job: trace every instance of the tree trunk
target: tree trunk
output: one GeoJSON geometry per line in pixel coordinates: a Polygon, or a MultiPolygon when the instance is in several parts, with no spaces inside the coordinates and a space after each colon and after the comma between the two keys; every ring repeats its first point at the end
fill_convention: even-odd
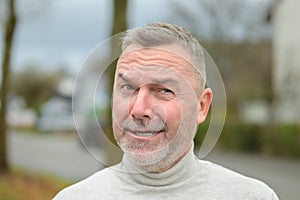
{"type": "Polygon", "coordinates": [[[0,172],[3,172],[8,171],[8,166],[6,154],[6,118],[7,96],[8,84],[9,80],[10,62],[12,45],[16,22],[16,17],[14,4],[14,0],[9,0],[8,3],[9,3],[8,16],[7,21],[5,27],[5,35],[4,48],[3,55],[2,70],[1,97],[0,120],[0,172]]]}
{"type": "MultiPolygon", "coordinates": [[[[127,28],[127,0],[114,0],[114,16],[113,23],[112,36],[113,36],[126,30],[127,28]]],[[[108,145],[107,152],[108,161],[110,165],[116,163],[120,160],[121,156],[119,151],[114,150],[111,146],[112,145],[108,145]]],[[[110,94],[109,95],[111,98],[112,93],[114,77],[115,70],[116,68],[117,60],[115,60],[115,61],[111,63],[107,70],[108,75],[109,79],[109,86],[108,90],[110,94]]],[[[116,55],[116,53],[120,53],[122,50],[114,47],[119,46],[114,43],[115,42],[120,42],[118,41],[112,40],[111,47],[111,55],[116,55]]],[[[116,145],[116,143],[113,136],[112,128],[110,125],[109,128],[107,135],[110,141],[116,145]]],[[[113,109],[109,108],[109,115],[107,116],[112,116],[112,110],[113,109]]],[[[112,123],[111,118],[110,118],[108,123],[111,125],[112,123]]]]}

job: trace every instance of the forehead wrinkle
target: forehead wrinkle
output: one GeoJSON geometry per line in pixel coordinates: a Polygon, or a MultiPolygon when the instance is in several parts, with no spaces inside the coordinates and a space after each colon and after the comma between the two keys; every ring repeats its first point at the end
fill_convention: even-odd
{"type": "MultiPolygon", "coordinates": [[[[132,62],[125,62],[121,61],[118,66],[119,69],[124,69],[128,72],[124,72],[126,73],[129,72],[134,69],[132,68],[139,69],[139,73],[140,71],[141,70],[146,72],[153,71],[157,72],[158,77],[169,76],[173,76],[175,75],[171,73],[173,72],[178,73],[177,75],[188,77],[192,77],[195,76],[192,67],[180,63],[176,62],[176,60],[171,61],[160,58],[156,60],[155,59],[149,60],[135,60],[132,62]]],[[[168,81],[162,81],[161,79],[155,78],[157,79],[153,81],[155,82],[159,82],[163,83],[168,81]]]]}
{"type": "Polygon", "coordinates": [[[118,63],[119,65],[123,65],[124,67],[127,65],[131,65],[136,66],[141,65],[145,66],[154,65],[156,64],[171,67],[176,67],[184,65],[190,65],[187,59],[184,58],[177,54],[166,51],[164,51],[159,49],[151,50],[147,49],[147,50],[132,51],[124,53],[121,56],[118,63]]]}
{"type": "MultiPolygon", "coordinates": [[[[197,76],[193,65],[189,58],[185,58],[177,52],[173,52],[169,50],[159,49],[151,49],[145,48],[147,49],[140,49],[127,51],[125,50],[120,57],[118,63],[117,68],[131,71],[134,68],[141,68],[145,71],[152,70],[149,68],[148,70],[147,66],[153,66],[157,65],[162,67],[166,67],[166,69],[173,69],[182,76],[191,81],[190,84],[196,89],[197,76]]],[[[162,76],[161,72],[158,76],[162,76]]]]}
{"type": "Polygon", "coordinates": [[[137,85],[135,86],[142,85],[158,85],[172,89],[178,91],[178,90],[180,87],[180,80],[177,78],[180,76],[177,76],[169,72],[165,73],[165,76],[158,76],[159,72],[156,71],[156,73],[152,75],[145,77],[145,75],[148,75],[148,72],[142,72],[137,76],[135,73],[131,74],[129,70],[128,73],[126,71],[125,73],[121,72],[117,73],[117,77],[123,81],[127,83],[137,85]]]}
{"type": "MultiPolygon", "coordinates": [[[[172,77],[175,75],[169,74],[172,76],[168,77],[169,76],[165,77],[166,76],[162,77],[158,77],[157,79],[157,76],[153,77],[148,77],[149,79],[149,83],[155,83],[163,85],[164,84],[169,83],[178,85],[178,81],[172,77]]],[[[132,77],[131,77],[130,73],[127,75],[121,72],[120,72],[117,74],[118,78],[119,78],[125,81],[125,82],[129,82],[132,80],[130,79],[134,79],[138,78],[136,76],[132,77]]],[[[167,72],[166,74],[168,74],[167,72]]],[[[140,75],[142,75],[141,73],[140,75]]]]}

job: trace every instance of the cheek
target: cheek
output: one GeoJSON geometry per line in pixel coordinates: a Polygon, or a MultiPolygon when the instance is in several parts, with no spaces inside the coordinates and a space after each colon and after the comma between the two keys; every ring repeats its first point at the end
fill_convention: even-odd
{"type": "Polygon", "coordinates": [[[180,104],[177,102],[175,103],[174,103],[165,107],[165,117],[166,123],[169,129],[177,129],[179,124],[180,124],[182,115],[182,112],[180,104]]]}
{"type": "Polygon", "coordinates": [[[116,125],[120,126],[125,119],[127,118],[128,114],[128,100],[127,100],[124,98],[122,98],[117,95],[116,94],[113,98],[112,108],[113,116],[113,120],[115,124],[116,125]]]}
{"type": "MultiPolygon", "coordinates": [[[[168,113],[166,120],[166,122],[168,126],[169,132],[171,137],[169,138],[171,139],[176,136],[177,133],[186,133],[186,132],[189,128],[190,127],[196,127],[197,125],[197,106],[196,106],[191,102],[181,102],[181,104],[179,103],[176,105],[170,106],[167,113],[168,113]]],[[[193,133],[194,130],[191,130],[187,131],[193,133]]]]}

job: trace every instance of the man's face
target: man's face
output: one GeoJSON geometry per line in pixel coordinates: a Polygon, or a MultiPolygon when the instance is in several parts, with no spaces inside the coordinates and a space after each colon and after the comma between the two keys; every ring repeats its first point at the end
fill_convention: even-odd
{"type": "Polygon", "coordinates": [[[199,101],[195,92],[196,85],[195,76],[189,62],[190,57],[186,51],[181,47],[177,45],[169,45],[156,48],[139,48],[135,46],[129,46],[122,54],[119,60],[116,71],[113,98],[113,121],[114,135],[118,143],[124,152],[128,154],[138,165],[145,166],[155,165],[159,164],[162,167],[178,160],[191,146],[198,122],[199,108],[199,101]]]}

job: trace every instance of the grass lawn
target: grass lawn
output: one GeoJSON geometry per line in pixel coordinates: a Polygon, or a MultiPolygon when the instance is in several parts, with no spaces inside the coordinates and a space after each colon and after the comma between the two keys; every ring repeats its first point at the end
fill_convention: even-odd
{"type": "Polygon", "coordinates": [[[8,173],[0,174],[0,200],[48,200],[52,199],[55,194],[61,189],[69,185],[69,183],[59,180],[55,178],[42,176],[31,175],[20,172],[14,172],[8,173]]]}

